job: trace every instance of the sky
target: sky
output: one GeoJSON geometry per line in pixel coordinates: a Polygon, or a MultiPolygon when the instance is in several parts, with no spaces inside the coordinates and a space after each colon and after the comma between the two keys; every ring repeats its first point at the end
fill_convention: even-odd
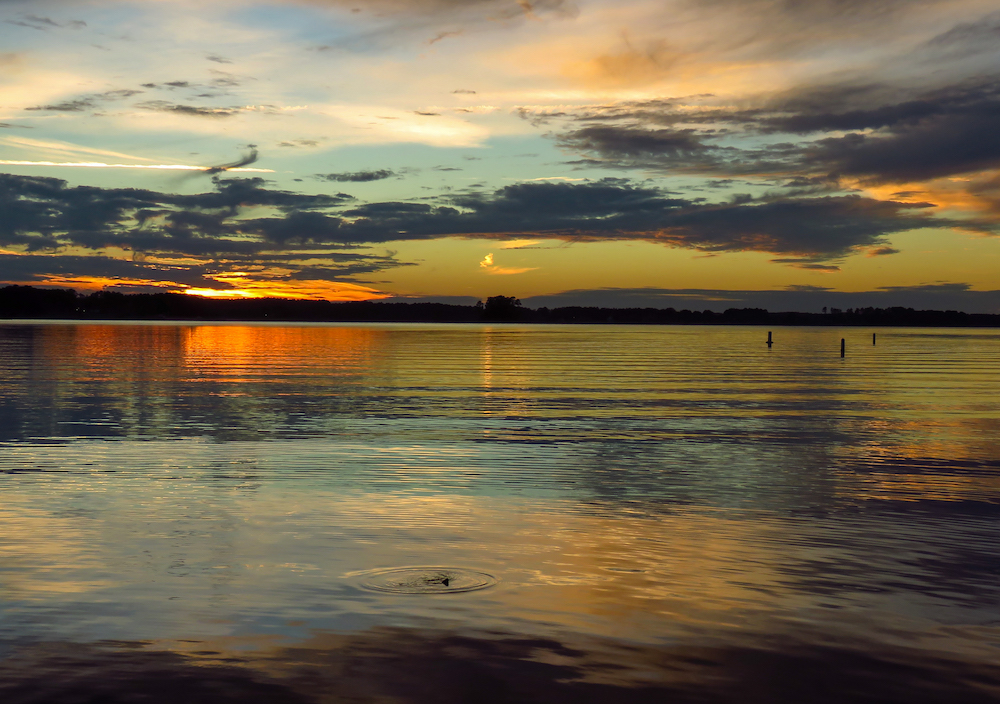
{"type": "Polygon", "coordinates": [[[785,310],[891,305],[1000,313],[1000,15],[995,0],[496,0],[0,0],[0,282],[129,292],[172,291],[205,295],[472,302],[494,295],[514,295],[530,306],[571,304],[723,309],[748,306],[785,310]]]}

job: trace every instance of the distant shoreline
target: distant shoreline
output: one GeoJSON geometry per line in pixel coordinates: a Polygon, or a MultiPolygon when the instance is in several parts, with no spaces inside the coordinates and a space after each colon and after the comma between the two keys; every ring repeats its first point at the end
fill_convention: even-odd
{"type": "Polygon", "coordinates": [[[28,319],[84,321],[212,322],[417,323],[501,323],[505,322],[553,324],[712,325],[877,327],[950,327],[987,328],[1000,327],[1000,315],[914,309],[902,307],[880,308],[831,309],[827,313],[773,312],[760,308],[732,308],[722,312],[648,308],[613,308],[578,306],[533,309],[522,307],[517,299],[499,296],[475,306],[420,302],[416,303],[367,301],[345,302],[267,298],[243,299],[212,299],[176,293],[125,294],[103,291],[83,296],[70,289],[44,289],[26,286],[0,287],[0,320],[21,320],[28,319]]]}

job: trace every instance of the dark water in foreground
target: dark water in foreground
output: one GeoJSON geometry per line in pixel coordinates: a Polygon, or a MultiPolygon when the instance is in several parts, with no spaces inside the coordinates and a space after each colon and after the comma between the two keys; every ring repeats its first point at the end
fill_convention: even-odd
{"type": "Polygon", "coordinates": [[[0,701],[10,702],[1000,702],[1000,331],[883,329],[873,348],[870,329],[778,329],[770,351],[761,328],[640,327],[329,326],[0,324],[0,701]]]}

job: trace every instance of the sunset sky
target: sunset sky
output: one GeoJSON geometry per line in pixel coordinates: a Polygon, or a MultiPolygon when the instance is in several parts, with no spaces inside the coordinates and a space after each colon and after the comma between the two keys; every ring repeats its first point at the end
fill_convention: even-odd
{"type": "Polygon", "coordinates": [[[205,0],[0,0],[0,282],[133,292],[156,290],[339,299],[400,297],[468,302],[498,294],[519,296],[528,305],[586,304],[817,310],[822,305],[902,305],[1000,313],[1000,13],[995,0],[205,0]]]}

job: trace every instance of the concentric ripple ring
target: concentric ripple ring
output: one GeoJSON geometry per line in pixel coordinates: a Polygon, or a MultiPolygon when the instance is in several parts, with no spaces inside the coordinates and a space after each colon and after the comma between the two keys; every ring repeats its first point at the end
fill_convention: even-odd
{"type": "Polygon", "coordinates": [[[488,588],[497,584],[499,580],[488,573],[453,567],[404,567],[369,571],[363,574],[359,585],[368,590],[386,593],[409,594],[435,594],[468,592],[488,588]]]}

